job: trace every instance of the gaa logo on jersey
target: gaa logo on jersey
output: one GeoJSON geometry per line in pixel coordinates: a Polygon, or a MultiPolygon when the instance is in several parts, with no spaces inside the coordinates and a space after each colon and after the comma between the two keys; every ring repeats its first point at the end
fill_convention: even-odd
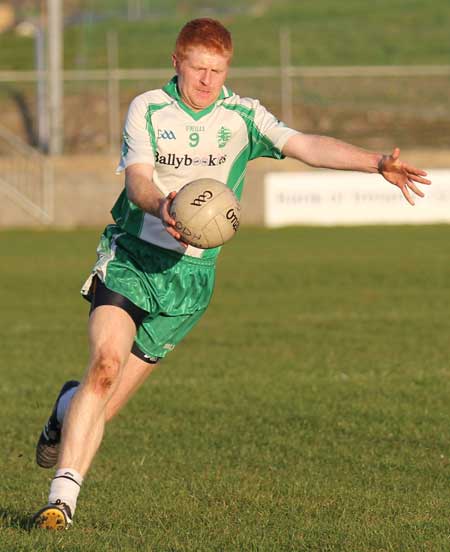
{"type": "Polygon", "coordinates": [[[176,137],[175,133],[171,130],[162,129],[158,129],[158,133],[157,138],[159,140],[172,140],[176,139],[176,137]]]}

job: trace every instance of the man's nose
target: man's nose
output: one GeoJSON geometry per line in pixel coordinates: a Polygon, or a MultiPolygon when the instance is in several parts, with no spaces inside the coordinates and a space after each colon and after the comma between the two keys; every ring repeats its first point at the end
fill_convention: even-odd
{"type": "Polygon", "coordinates": [[[204,70],[201,76],[201,80],[202,84],[207,85],[209,85],[211,81],[211,71],[209,70],[204,70]]]}

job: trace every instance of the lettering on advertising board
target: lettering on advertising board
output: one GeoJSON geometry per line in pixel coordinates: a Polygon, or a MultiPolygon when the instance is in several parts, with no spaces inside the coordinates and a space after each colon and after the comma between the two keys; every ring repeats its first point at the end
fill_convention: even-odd
{"type": "Polygon", "coordinates": [[[287,173],[270,173],[265,176],[264,222],[268,226],[280,226],[294,224],[342,225],[361,224],[393,224],[450,223],[450,169],[435,169],[427,172],[433,183],[431,187],[422,187],[426,198],[415,198],[416,204],[413,208],[406,202],[400,190],[377,175],[340,171],[323,171],[287,173]]]}

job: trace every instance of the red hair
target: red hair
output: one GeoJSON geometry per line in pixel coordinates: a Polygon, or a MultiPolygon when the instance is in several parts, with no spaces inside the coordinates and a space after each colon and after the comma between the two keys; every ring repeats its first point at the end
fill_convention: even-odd
{"type": "Polygon", "coordinates": [[[210,18],[199,18],[190,21],[184,25],[177,37],[175,48],[175,56],[181,60],[185,57],[187,50],[191,47],[200,46],[231,58],[233,53],[233,46],[230,32],[218,21],[210,18]]]}

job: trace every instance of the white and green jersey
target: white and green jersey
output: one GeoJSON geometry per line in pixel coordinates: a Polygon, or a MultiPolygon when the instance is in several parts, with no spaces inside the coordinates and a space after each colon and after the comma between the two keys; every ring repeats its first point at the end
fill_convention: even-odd
{"type": "MultiPolygon", "coordinates": [[[[240,198],[242,193],[247,162],[259,157],[283,158],[281,150],[288,139],[298,132],[285,126],[254,99],[240,97],[224,86],[217,101],[204,110],[196,112],[188,108],[181,100],[177,86],[177,80],[175,76],[164,88],[148,91],[136,97],[130,104],[123,135],[122,154],[118,172],[135,163],[150,163],[154,168],[154,181],[164,195],[180,190],[183,185],[199,178],[211,178],[224,182],[240,198]]],[[[141,210],[128,199],[124,189],[112,210],[113,219],[125,231],[145,241],[163,248],[198,257],[216,255],[218,250],[203,250],[190,246],[186,249],[167,233],[160,219],[141,210]]]]}

